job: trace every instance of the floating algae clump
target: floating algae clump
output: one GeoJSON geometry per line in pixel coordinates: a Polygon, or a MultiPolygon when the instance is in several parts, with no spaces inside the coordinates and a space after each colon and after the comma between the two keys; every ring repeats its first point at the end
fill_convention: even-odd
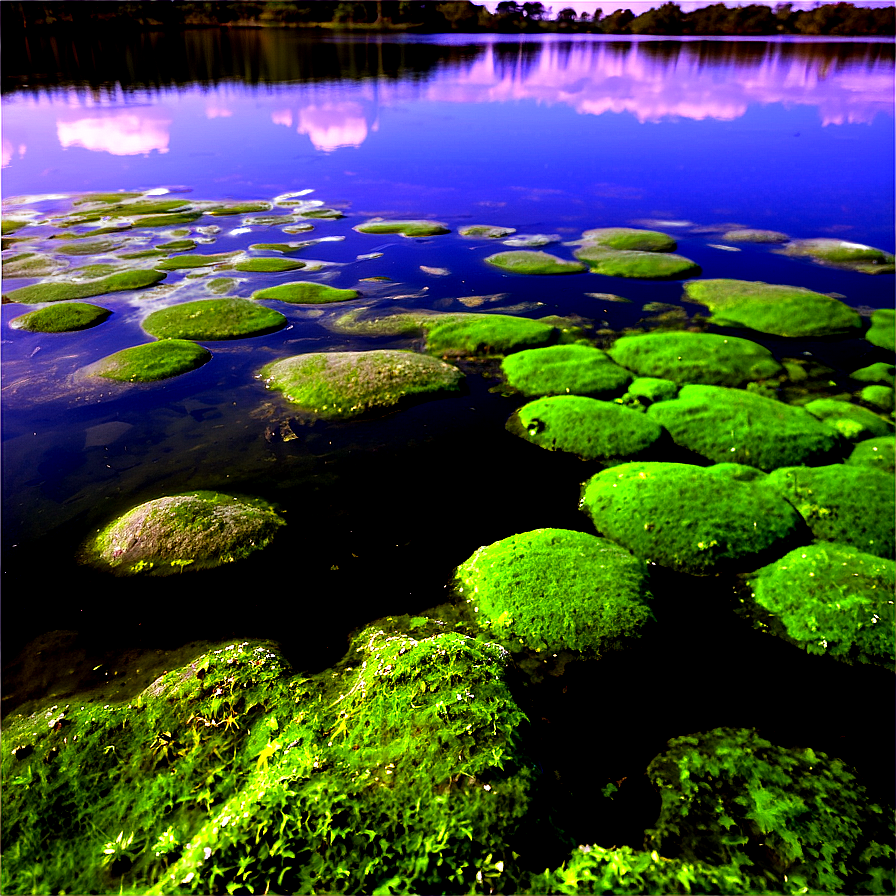
{"type": "Polygon", "coordinates": [[[102,279],[76,283],[72,282],[46,282],[20,288],[2,295],[6,301],[28,304],[37,304],[47,302],[75,300],[115,292],[145,288],[153,285],[166,277],[166,273],[155,271],[130,271],[110,275],[102,279]]]}
{"type": "Polygon", "coordinates": [[[654,827],[646,832],[645,845],[671,857],[729,867],[750,880],[743,892],[768,893],[888,893],[894,889],[892,850],[883,809],[869,801],[844,763],[808,748],[783,748],[774,745],[749,729],[719,728],[670,740],[666,751],[652,760],[646,772],[662,800],[660,815],[654,827]]]}
{"type": "Polygon", "coordinates": [[[614,361],[639,375],[668,379],[678,383],[696,383],[729,386],[737,386],[749,381],[772,377],[783,373],[783,369],[768,349],[748,340],[708,333],[679,332],[673,331],[621,337],[608,352],[614,361]]]}
{"type": "Polygon", "coordinates": [[[896,662],[893,634],[895,621],[893,596],[896,586],[896,564],[891,560],[862,552],[850,546],[828,542],[822,542],[792,551],[779,560],[757,571],[749,580],[753,590],[752,599],[771,616],[768,622],[771,632],[813,654],[826,654],[846,663],[868,663],[893,669],[896,662]]]}
{"type": "Polygon", "coordinates": [[[507,426],[509,431],[545,449],[573,454],[586,460],[608,460],[637,457],[650,448],[662,436],[663,428],[641,412],[613,403],[576,395],[559,395],[538,399],[523,406],[509,420],[507,426]]]}
{"type": "Polygon", "coordinates": [[[299,269],[305,267],[305,262],[280,258],[255,258],[235,263],[233,267],[236,270],[246,272],[262,272],[273,273],[290,271],[299,269]]]}
{"type": "Polygon", "coordinates": [[[261,306],[249,299],[225,298],[195,300],[161,309],[152,313],[145,318],[142,325],[146,332],[160,339],[224,340],[244,338],[261,335],[281,329],[287,323],[287,319],[277,311],[261,306]]]}
{"type": "Polygon", "coordinates": [[[613,362],[605,352],[587,345],[569,344],[523,350],[510,355],[502,361],[501,370],[508,384],[526,396],[573,394],[604,398],[611,398],[621,394],[632,378],[628,372],[613,362]]]}
{"type": "Polygon", "coordinates": [[[514,535],[479,549],[455,571],[456,591],[474,605],[479,623],[492,631],[492,636],[522,642],[528,649],[553,652],[567,650],[594,655],[622,646],[629,638],[636,637],[653,614],[646,602],[647,565],[611,542],[585,533],[551,527],[514,535]]]}
{"type": "Polygon", "coordinates": [[[612,539],[641,558],[683,572],[700,575],[724,571],[751,569],[807,540],[809,534],[795,508],[766,485],[762,473],[752,480],[745,475],[750,470],[731,463],[708,468],[676,463],[631,462],[599,472],[584,485],[580,507],[590,516],[598,533],[612,539]]]}
{"type": "Polygon", "coordinates": [[[893,424],[868,409],[840,399],[814,399],[804,406],[805,410],[826,423],[830,427],[837,430],[846,438],[855,441],[893,433],[893,424]]]}
{"type": "Polygon", "coordinates": [[[747,327],[759,332],[788,337],[808,337],[855,334],[861,325],[861,318],[857,312],[832,297],[800,287],[770,284],[758,281],[746,281],[730,279],[709,279],[685,283],[685,291],[689,300],[707,306],[712,313],[712,321],[721,326],[747,327]]]}
{"type": "MultiPolygon", "coordinates": [[[[443,223],[424,220],[392,220],[372,219],[372,220],[356,226],[352,229],[362,233],[373,234],[391,234],[396,233],[406,237],[424,237],[449,233],[450,231],[443,223]]],[[[313,215],[309,211],[308,216],[313,215]]]]}
{"type": "Polygon", "coordinates": [[[893,474],[896,470],[896,439],[892,436],[881,436],[858,442],[845,462],[852,465],[871,466],[893,474]]]}
{"type": "Polygon", "coordinates": [[[586,270],[586,265],[577,262],[565,260],[545,252],[521,250],[496,253],[485,258],[486,262],[507,271],[514,273],[533,275],[567,274],[578,273],[586,270]]]}
{"type": "Polygon", "coordinates": [[[77,331],[95,326],[107,319],[112,312],[108,309],[88,303],[73,302],[57,304],[22,315],[10,321],[10,326],[17,329],[48,333],[77,331]]]}
{"type": "Polygon", "coordinates": [[[871,326],[865,335],[865,339],[876,346],[891,351],[896,350],[896,311],[892,309],[878,309],[871,314],[871,326]]]}
{"type": "Polygon", "coordinates": [[[611,249],[590,243],[574,251],[575,257],[588,263],[592,272],[609,276],[642,279],[679,279],[700,275],[701,267],[691,260],[673,253],[611,249]]]}
{"type": "Polygon", "coordinates": [[[372,413],[392,410],[409,403],[436,398],[459,391],[464,375],[451,365],[425,355],[399,350],[375,350],[364,352],[326,352],[297,355],[267,365],[260,371],[269,388],[282,392],[288,400],[310,415],[327,419],[348,419],[372,413]]]}
{"type": "Polygon", "coordinates": [[[894,558],[894,520],[896,516],[896,499],[893,476],[882,470],[851,464],[836,464],[820,467],[783,467],[769,475],[767,485],[796,507],[816,539],[849,545],[861,551],[885,558],[894,558]]]}
{"type": "Polygon", "coordinates": [[[257,300],[262,299],[277,300],[297,304],[316,304],[346,301],[358,298],[359,294],[357,290],[351,289],[340,289],[324,284],[312,282],[294,282],[258,290],[252,294],[252,298],[257,300]]]}
{"type": "Polygon", "coordinates": [[[837,432],[805,410],[747,391],[718,386],[688,385],[681,388],[677,398],[651,405],[647,414],[670,432],[675,443],[716,463],[732,462],[750,465],[768,471],[784,466],[840,459],[843,440],[837,432]]]}
{"type": "Polygon", "coordinates": [[[673,252],[678,244],[673,238],[662,232],[641,229],[622,227],[610,227],[593,229],[583,232],[582,237],[583,241],[593,246],[621,250],[629,250],[659,252],[673,252]]]}
{"type": "Polygon", "coordinates": [[[153,382],[178,376],[198,368],[211,359],[211,352],[191,341],[176,339],[166,339],[159,342],[150,343],[122,350],[106,357],[86,368],[85,374],[125,382],[153,382]]]}
{"type": "Polygon", "coordinates": [[[816,238],[791,241],[781,250],[782,254],[798,257],[808,257],[817,262],[830,264],[865,273],[892,273],[894,269],[894,256],[888,252],[865,245],[832,238],[816,238]]]}
{"type": "Polygon", "coordinates": [[[196,491],[152,500],[132,509],[101,529],[85,543],[79,558],[81,562],[120,575],[146,574],[163,575],[215,567],[242,559],[267,546],[284,522],[271,504],[258,499],[237,497],[212,491],[196,491]]]}

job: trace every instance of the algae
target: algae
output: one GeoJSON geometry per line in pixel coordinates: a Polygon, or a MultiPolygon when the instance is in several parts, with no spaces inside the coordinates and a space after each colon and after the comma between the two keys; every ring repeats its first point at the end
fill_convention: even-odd
{"type": "Polygon", "coordinates": [[[252,299],[259,300],[264,299],[281,301],[296,304],[323,304],[353,300],[359,297],[358,291],[353,289],[340,289],[324,284],[307,281],[297,281],[255,291],[252,295],[252,299]]]}
{"type": "Polygon", "coordinates": [[[486,262],[507,271],[520,274],[534,275],[574,274],[586,270],[586,265],[577,262],[565,260],[545,252],[518,250],[497,253],[485,258],[486,262]]]}
{"type": "Polygon", "coordinates": [[[178,304],[153,312],[144,319],[142,326],[146,332],[160,339],[187,339],[208,341],[238,339],[262,335],[278,330],[286,325],[287,319],[277,311],[261,306],[249,299],[226,298],[202,299],[178,304]]]}
{"type": "Polygon", "coordinates": [[[138,270],[113,274],[102,279],[85,282],[45,282],[19,288],[3,295],[5,301],[29,304],[82,299],[114,292],[134,290],[149,287],[163,280],[167,275],[163,272],[138,270]]]}
{"type": "Polygon", "coordinates": [[[896,473],[896,436],[880,436],[858,442],[844,462],[848,464],[874,467],[891,474],[896,473]]]}
{"type": "Polygon", "coordinates": [[[687,258],[667,252],[659,252],[613,249],[591,244],[587,244],[574,251],[575,257],[587,263],[592,272],[608,276],[641,279],[682,279],[693,276],[699,276],[701,269],[699,265],[687,258]]]}
{"type": "Polygon", "coordinates": [[[527,396],[572,394],[589,396],[597,398],[611,398],[621,395],[631,380],[631,375],[621,367],[614,363],[607,354],[599,349],[586,345],[569,344],[522,350],[508,356],[502,361],[501,370],[509,386],[527,396]]]}
{"type": "Polygon", "coordinates": [[[890,386],[892,388],[896,388],[896,366],[882,362],[877,362],[857,370],[850,374],[851,378],[860,382],[878,383],[890,386]]]}
{"type": "Polygon", "coordinates": [[[788,235],[777,231],[770,230],[742,228],[727,231],[721,235],[721,239],[729,242],[768,243],[783,243],[789,240],[788,235]]]}
{"type": "Polygon", "coordinates": [[[234,251],[209,255],[177,255],[166,259],[156,264],[156,270],[170,271],[175,270],[185,270],[231,262],[239,253],[234,251]]]}
{"type": "Polygon", "coordinates": [[[300,261],[281,258],[253,258],[244,261],[236,262],[233,266],[235,270],[246,272],[276,273],[296,270],[306,267],[305,263],[300,261]]]}
{"type": "Polygon", "coordinates": [[[50,275],[55,273],[67,266],[67,262],[56,259],[51,256],[33,252],[19,254],[2,261],[2,275],[4,279],[39,277],[50,275]]]}
{"type": "Polygon", "coordinates": [[[893,424],[869,409],[842,400],[822,398],[813,400],[804,405],[805,410],[839,432],[846,438],[853,441],[863,440],[872,437],[893,434],[893,424]]]}
{"type": "Polygon", "coordinates": [[[832,238],[816,238],[812,239],[793,240],[780,250],[783,254],[795,257],[807,257],[816,262],[825,263],[865,273],[892,273],[894,269],[894,256],[888,252],[865,245],[832,238]]]}
{"type": "Polygon", "coordinates": [[[458,229],[458,233],[462,236],[468,237],[492,239],[496,239],[511,235],[516,232],[515,228],[511,228],[491,225],[470,225],[458,229]]]}
{"type": "Polygon", "coordinates": [[[250,201],[246,202],[237,202],[219,206],[208,209],[207,213],[212,216],[217,217],[232,216],[270,211],[273,207],[272,202],[262,201],[250,201]]]}
{"type": "Polygon", "coordinates": [[[178,376],[201,367],[211,359],[211,352],[193,342],[179,339],[166,339],[161,341],[124,349],[106,357],[86,368],[85,373],[91,376],[98,376],[122,382],[153,382],[178,376]]]}
{"type": "Polygon", "coordinates": [[[68,332],[91,328],[105,321],[112,312],[108,309],[88,303],[66,302],[37,310],[15,318],[9,323],[12,328],[47,333],[68,332]]]}
{"type": "Polygon", "coordinates": [[[582,234],[582,241],[594,246],[622,250],[630,250],[660,252],[673,252],[677,246],[675,239],[664,233],[656,231],[624,227],[610,227],[587,230],[582,234]]]}
{"type": "Polygon", "coordinates": [[[878,309],[871,313],[871,325],[864,338],[873,345],[891,352],[896,351],[896,312],[892,309],[878,309]]]}
{"type": "MultiPolygon", "coordinates": [[[[406,237],[424,237],[448,233],[451,231],[445,225],[439,222],[424,220],[385,220],[376,218],[356,226],[353,229],[361,233],[374,234],[391,234],[396,233],[406,237]]],[[[307,212],[307,216],[316,216],[311,212],[307,212]]]]}

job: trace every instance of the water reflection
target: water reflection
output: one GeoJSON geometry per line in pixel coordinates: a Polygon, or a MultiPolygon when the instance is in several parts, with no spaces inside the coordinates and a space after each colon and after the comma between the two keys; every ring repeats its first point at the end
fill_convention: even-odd
{"type": "Polygon", "coordinates": [[[93,109],[86,115],[77,111],[68,111],[57,117],[56,124],[57,137],[63,149],[78,146],[89,150],[107,152],[114,155],[142,155],[155,151],[162,153],[168,152],[170,119],[157,109],[147,108],[136,108],[127,110],[111,110],[93,109]]]}

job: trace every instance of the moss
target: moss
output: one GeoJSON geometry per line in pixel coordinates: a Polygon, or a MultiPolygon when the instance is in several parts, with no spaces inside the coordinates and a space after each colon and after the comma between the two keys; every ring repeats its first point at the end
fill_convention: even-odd
{"type": "Polygon", "coordinates": [[[170,254],[162,249],[154,248],[148,248],[132,252],[119,253],[117,257],[123,259],[127,259],[162,258],[170,254]]]}
{"type": "Polygon", "coordinates": [[[585,345],[570,344],[550,346],[520,351],[510,355],[502,361],[501,370],[508,384],[526,396],[571,394],[591,396],[597,398],[610,398],[620,395],[631,381],[630,374],[610,360],[609,356],[599,349],[585,345]]]}
{"type": "Polygon", "coordinates": [[[111,275],[102,279],[79,283],[69,282],[46,282],[25,287],[6,293],[3,297],[6,301],[29,304],[73,300],[111,293],[145,288],[151,286],[165,278],[166,273],[153,271],[128,271],[111,275]]]}
{"type": "Polygon", "coordinates": [[[473,606],[477,621],[491,637],[538,651],[573,651],[595,657],[629,642],[653,616],[647,602],[647,565],[611,542],[585,533],[551,527],[515,535],[479,549],[455,571],[455,591],[473,606]]]}
{"type": "Polygon", "coordinates": [[[736,229],[723,232],[721,239],[728,242],[771,243],[781,243],[786,242],[790,239],[786,234],[772,230],[754,229],[736,229]]]}
{"type": "Polygon", "coordinates": [[[191,269],[230,262],[239,252],[226,252],[209,255],[179,255],[165,259],[156,265],[156,269],[165,271],[191,269]]]}
{"type": "Polygon", "coordinates": [[[496,253],[485,258],[486,262],[509,272],[530,275],[574,274],[586,270],[586,266],[580,263],[566,260],[544,252],[521,250],[496,253]]]}
{"type": "MultiPolygon", "coordinates": [[[[118,575],[166,575],[216,567],[243,559],[268,545],[284,522],[273,506],[264,501],[233,496],[212,491],[197,491],[155,499],[137,506],[102,528],[85,543],[79,558],[81,562],[118,575]]],[[[174,346],[168,341],[151,344],[159,347],[174,346]]],[[[206,351],[190,343],[193,350],[206,351]]]]}
{"type": "Polygon", "coordinates": [[[222,295],[234,288],[237,282],[234,278],[215,278],[205,282],[205,288],[210,292],[217,295],[222,295]]]}
{"type": "Polygon", "coordinates": [[[0,222],[0,234],[6,236],[16,232],[24,227],[28,224],[28,220],[17,219],[5,217],[0,222]]]}
{"type": "Polygon", "coordinates": [[[231,203],[210,209],[206,212],[210,215],[215,217],[239,215],[270,211],[273,207],[272,202],[262,201],[250,201],[246,202],[231,203]]]}
{"type": "Polygon", "coordinates": [[[862,323],[858,313],[836,299],[804,288],[730,279],[710,279],[685,283],[685,291],[690,300],[707,306],[712,313],[712,321],[720,325],[747,327],[759,332],[788,337],[811,337],[855,334],[862,323]]]}
{"type": "Polygon", "coordinates": [[[645,377],[638,377],[631,382],[623,399],[650,403],[674,399],[678,393],[679,387],[675,382],[663,378],[645,377]]]}
{"type": "Polygon", "coordinates": [[[516,233],[516,229],[498,226],[488,225],[470,225],[458,229],[458,233],[462,236],[478,238],[497,239],[516,233]]]}
{"type": "Polygon", "coordinates": [[[98,376],[123,382],[153,382],[178,376],[196,369],[211,359],[211,354],[208,350],[189,341],[177,339],[168,339],[128,348],[112,354],[89,366],[86,371],[89,375],[98,376]]]}
{"type": "Polygon", "coordinates": [[[824,654],[846,663],[866,663],[896,669],[896,651],[892,634],[896,620],[893,597],[896,586],[896,565],[893,561],[859,551],[847,545],[823,542],[792,551],[776,562],[757,571],[750,579],[752,598],[770,617],[770,631],[812,654],[824,654]]]}
{"type": "Polygon", "coordinates": [[[864,336],[867,341],[876,346],[889,351],[896,351],[896,312],[892,309],[878,309],[871,314],[871,326],[864,336]]]}
{"type": "Polygon", "coordinates": [[[523,406],[509,420],[507,426],[509,431],[545,449],[573,454],[585,460],[612,460],[637,457],[652,447],[662,435],[662,427],[640,412],[617,404],[577,395],[558,395],[535,400],[523,406]]]}
{"type": "Polygon", "coordinates": [[[58,253],[64,255],[95,255],[107,253],[116,247],[116,242],[109,240],[96,240],[98,241],[63,245],[57,248],[58,253]]]}
{"type": "Polygon", "coordinates": [[[733,866],[752,879],[750,888],[759,893],[802,892],[884,893],[892,888],[892,853],[882,808],[868,802],[863,790],[842,762],[808,748],[779,748],[748,729],[719,728],[669,741],[666,751],[652,760],[646,771],[663,804],[655,827],[646,832],[646,846],[683,860],[706,862],[716,866],[733,866]]]}
{"type": "Polygon", "coordinates": [[[892,388],[896,387],[896,366],[882,362],[877,362],[873,364],[857,370],[850,374],[851,378],[859,382],[878,383],[890,386],[892,388]]]}
{"type": "Polygon", "coordinates": [[[624,227],[612,227],[587,230],[582,235],[582,241],[594,246],[619,250],[627,250],[661,252],[673,252],[677,246],[676,241],[667,234],[656,231],[624,227]]]}
{"type": "Polygon", "coordinates": [[[29,252],[20,254],[4,260],[2,264],[2,274],[4,279],[10,279],[47,276],[55,273],[61,269],[66,267],[67,263],[56,259],[50,256],[38,253],[29,252]]]}
{"type": "Polygon", "coordinates": [[[852,465],[869,466],[877,468],[891,474],[896,473],[896,436],[879,436],[858,442],[845,462],[852,465]]]}
{"type": "Polygon", "coordinates": [[[170,227],[192,223],[202,217],[202,213],[190,211],[164,215],[156,215],[140,218],[134,223],[140,227],[170,227]]]}
{"type": "Polygon", "coordinates": [[[297,355],[267,365],[260,371],[269,388],[282,392],[287,399],[308,414],[326,419],[346,419],[393,410],[410,403],[435,398],[459,391],[464,378],[459,370],[441,361],[411,352],[392,350],[378,350],[363,352],[326,352],[297,355]]]}
{"type": "Polygon", "coordinates": [[[264,243],[252,244],[249,248],[254,251],[275,251],[284,254],[291,254],[313,245],[315,241],[307,241],[296,243],[264,243]]]}
{"type": "Polygon", "coordinates": [[[117,203],[110,208],[101,210],[103,215],[114,213],[130,216],[166,214],[175,210],[186,211],[191,203],[183,199],[157,199],[151,198],[143,201],[117,203]]]}
{"type": "Polygon", "coordinates": [[[867,273],[893,272],[894,256],[888,252],[868,246],[832,238],[817,238],[792,241],[781,250],[786,255],[798,257],[808,257],[815,261],[840,266],[867,273]]]}
{"type": "Polygon", "coordinates": [[[345,217],[343,213],[335,209],[322,207],[299,212],[301,217],[308,217],[316,219],[331,219],[335,220],[345,217]]]}
{"type": "Polygon", "coordinates": [[[819,467],[787,467],[777,470],[769,476],[767,484],[798,510],[816,539],[849,545],[861,551],[885,558],[894,558],[894,520],[896,516],[896,497],[893,477],[882,470],[860,465],[836,464],[819,467]]]}
{"type": "Polygon", "coordinates": [[[439,222],[423,220],[390,220],[375,219],[356,226],[352,229],[362,233],[373,234],[390,234],[397,233],[407,237],[424,237],[449,233],[449,228],[439,222]]]}
{"type": "Polygon", "coordinates": [[[277,273],[296,270],[305,267],[305,263],[300,261],[277,258],[255,258],[240,262],[234,263],[234,269],[239,271],[248,272],[277,273]]]}
{"type": "Polygon", "coordinates": [[[749,381],[778,376],[784,371],[768,349],[748,340],[709,333],[680,332],[671,331],[620,337],[608,352],[615,362],[640,375],[668,379],[680,384],[694,383],[730,386],[737,386],[749,381]]]}
{"type": "Polygon", "coordinates": [[[863,440],[872,437],[893,434],[893,424],[870,410],[846,401],[835,399],[815,399],[804,406],[807,411],[841,433],[844,437],[853,441],[863,440]]]}
{"type": "Polygon", "coordinates": [[[515,236],[504,240],[502,244],[517,248],[538,248],[555,243],[559,243],[561,239],[559,234],[518,234],[515,236]]]}
{"type": "Polygon", "coordinates": [[[681,279],[692,276],[698,276],[701,271],[700,267],[689,259],[670,253],[649,252],[611,249],[592,245],[586,245],[575,250],[575,257],[588,263],[592,272],[609,276],[642,279],[681,279]]]}
{"type": "Polygon", "coordinates": [[[146,332],[160,339],[190,339],[207,341],[237,339],[263,335],[280,329],[286,325],[287,319],[278,312],[260,305],[248,299],[236,298],[216,298],[199,300],[178,304],[153,312],[145,318],[142,325],[146,332]]]}
{"type": "Polygon", "coordinates": [[[34,332],[70,332],[89,328],[98,325],[108,318],[112,312],[108,309],[87,303],[72,302],[58,304],[31,312],[13,319],[10,324],[13,328],[28,330],[34,332]]]}
{"type": "Polygon", "coordinates": [[[681,388],[677,398],[651,405],[647,414],[670,432],[675,443],[716,463],[731,462],[747,464],[766,471],[780,467],[806,463],[817,463],[842,457],[844,445],[838,433],[805,410],[752,392],[716,386],[689,385],[681,388]]]}
{"type": "Polygon", "coordinates": [[[879,410],[885,412],[892,412],[896,406],[896,400],[894,400],[894,389],[888,386],[878,385],[869,385],[862,389],[859,396],[863,402],[874,405],[879,410]]]}
{"type": "Polygon", "coordinates": [[[117,203],[125,200],[136,199],[143,195],[142,193],[113,192],[111,193],[97,193],[87,194],[73,201],[74,206],[90,203],[99,203],[108,204],[117,203]]]}
{"type": "Polygon", "coordinates": [[[73,269],[69,271],[67,276],[78,279],[91,280],[102,278],[121,271],[120,265],[112,263],[96,263],[73,269]]]}
{"type": "Polygon", "coordinates": [[[78,234],[70,233],[52,234],[48,239],[70,241],[88,239],[98,236],[110,234],[119,234],[127,231],[131,229],[133,225],[127,221],[122,223],[114,224],[92,229],[87,232],[78,234]]]}
{"type": "Polygon", "coordinates": [[[321,304],[346,301],[357,299],[360,295],[356,289],[340,289],[325,284],[298,281],[259,290],[253,293],[252,298],[257,300],[262,299],[275,300],[298,304],[321,304]]]}
{"type": "Polygon", "coordinates": [[[193,239],[182,239],[158,244],[156,248],[162,250],[166,250],[169,252],[183,252],[195,250],[197,244],[193,239]]]}
{"type": "Polygon", "coordinates": [[[705,468],[686,464],[631,462],[596,473],[584,486],[580,507],[591,517],[598,533],[612,539],[641,558],[669,568],[696,575],[754,568],[806,540],[808,535],[794,506],[766,485],[762,477],[750,481],[729,465],[705,468]]]}

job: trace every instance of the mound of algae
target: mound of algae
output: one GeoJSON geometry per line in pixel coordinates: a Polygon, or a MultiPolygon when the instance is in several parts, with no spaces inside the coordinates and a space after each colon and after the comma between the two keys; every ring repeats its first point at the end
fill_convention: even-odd
{"type": "Polygon", "coordinates": [[[587,244],[575,250],[575,256],[589,265],[592,272],[609,276],[639,279],[683,279],[687,277],[699,276],[701,269],[695,262],[682,256],[666,252],[613,249],[601,245],[587,244]]]}
{"type": "Polygon", "coordinates": [[[424,220],[393,220],[373,219],[352,228],[358,232],[370,234],[391,234],[396,233],[406,237],[424,237],[449,233],[451,231],[445,225],[439,222],[424,220]]]}
{"type": "Polygon", "coordinates": [[[807,257],[814,261],[869,274],[894,273],[894,256],[888,252],[865,245],[833,238],[812,238],[792,241],[781,249],[782,254],[797,257],[807,257]]]}
{"type": "Polygon", "coordinates": [[[487,263],[513,273],[532,275],[574,274],[586,270],[586,266],[578,262],[565,260],[545,252],[520,249],[496,253],[485,258],[487,263]]]}
{"type": "Polygon", "coordinates": [[[892,474],[896,472],[896,438],[892,436],[880,436],[858,442],[845,462],[852,465],[870,466],[883,470],[892,474]]]}
{"type": "Polygon", "coordinates": [[[104,278],[87,282],[45,282],[17,289],[2,295],[5,301],[27,304],[38,304],[48,302],[76,300],[116,292],[147,288],[166,278],[165,272],[139,270],[113,274],[104,278]]]}
{"type": "Polygon", "coordinates": [[[878,309],[871,314],[871,325],[864,338],[874,345],[892,352],[896,349],[896,311],[892,309],[878,309]]]}
{"type": "MultiPolygon", "coordinates": [[[[262,299],[275,300],[296,304],[319,304],[346,301],[360,297],[358,291],[353,289],[340,289],[324,284],[307,281],[297,281],[255,291],[251,298],[258,300],[262,299]]],[[[238,266],[237,269],[244,270],[238,266]]]]}
{"type": "Polygon", "coordinates": [[[663,232],[624,227],[593,228],[582,233],[582,241],[592,246],[621,250],[649,251],[654,252],[673,252],[677,246],[675,239],[663,232]]]}
{"type": "Polygon", "coordinates": [[[104,322],[112,312],[108,309],[88,303],[74,302],[67,302],[53,305],[33,311],[15,318],[9,323],[12,328],[46,333],[69,332],[90,328],[104,322]]]}
{"type": "Polygon", "coordinates": [[[160,309],[147,316],[142,323],[143,329],[148,333],[160,339],[188,339],[208,341],[247,338],[277,331],[287,324],[287,319],[280,313],[247,299],[237,298],[216,298],[186,302],[160,309]]]}
{"type": "Polygon", "coordinates": [[[577,344],[547,346],[519,351],[508,356],[502,361],[501,371],[509,385],[526,396],[547,395],[583,395],[599,398],[612,398],[622,394],[632,379],[629,373],[611,360],[607,353],[592,346],[577,344]]]}
{"type": "Polygon", "coordinates": [[[122,382],[154,382],[178,376],[199,368],[211,359],[211,352],[193,342],[181,339],[167,339],[125,349],[105,357],[84,369],[87,376],[97,376],[122,382]]]}
{"type": "Polygon", "coordinates": [[[879,436],[889,435],[893,433],[893,423],[868,409],[850,402],[837,399],[820,398],[807,403],[803,408],[851,441],[856,441],[879,436]]]}

